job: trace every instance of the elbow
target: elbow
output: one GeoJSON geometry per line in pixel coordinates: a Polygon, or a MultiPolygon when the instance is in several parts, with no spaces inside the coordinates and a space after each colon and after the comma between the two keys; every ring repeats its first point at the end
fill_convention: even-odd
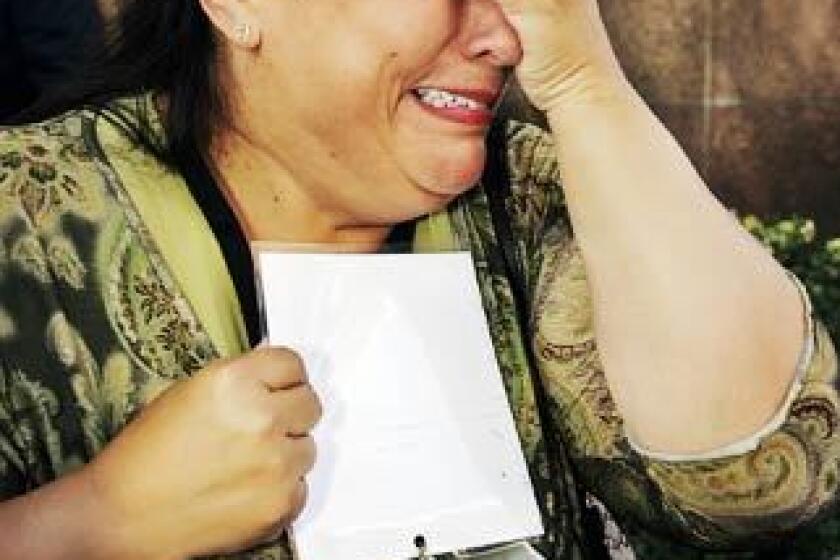
{"type": "MultiPolygon", "coordinates": [[[[678,530],[696,546],[708,549],[750,550],[775,545],[817,522],[835,506],[838,486],[838,457],[828,457],[828,448],[816,444],[824,440],[805,426],[789,421],[786,427],[765,439],[756,450],[742,456],[693,464],[672,464],[658,463],[649,465],[649,472],[657,484],[668,507],[680,512],[678,530]]],[[[806,414],[819,414],[818,403],[799,402],[799,413],[804,413],[803,407],[816,406],[806,414]]]]}

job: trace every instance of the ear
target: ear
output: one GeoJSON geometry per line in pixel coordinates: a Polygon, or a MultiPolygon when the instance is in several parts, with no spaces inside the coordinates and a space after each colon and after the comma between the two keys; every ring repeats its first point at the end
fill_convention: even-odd
{"type": "Polygon", "coordinates": [[[258,19],[252,9],[251,3],[246,0],[199,0],[201,7],[218,32],[234,45],[247,49],[256,49],[261,44],[261,30],[258,19]]]}

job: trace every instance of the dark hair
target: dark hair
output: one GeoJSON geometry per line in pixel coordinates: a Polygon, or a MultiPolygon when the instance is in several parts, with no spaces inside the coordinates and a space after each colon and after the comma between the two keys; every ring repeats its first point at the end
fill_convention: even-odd
{"type": "Polygon", "coordinates": [[[198,154],[206,153],[215,126],[224,116],[224,103],[217,76],[216,63],[218,46],[210,23],[197,0],[121,0],[116,16],[108,25],[104,41],[94,51],[75,78],[61,88],[56,88],[22,116],[24,120],[40,120],[74,108],[93,107],[112,119],[116,118],[125,133],[148,149],[166,164],[176,165],[198,154]],[[162,138],[150,129],[148,115],[131,117],[111,102],[120,97],[138,95],[145,92],[165,93],[167,110],[163,120],[164,133],[162,138]]]}

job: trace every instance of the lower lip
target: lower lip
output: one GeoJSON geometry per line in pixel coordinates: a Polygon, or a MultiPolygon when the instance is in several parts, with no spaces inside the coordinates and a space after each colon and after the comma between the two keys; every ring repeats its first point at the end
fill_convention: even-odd
{"type": "Polygon", "coordinates": [[[426,111],[442,119],[452,122],[465,125],[485,127],[490,125],[493,121],[494,115],[492,111],[486,109],[472,110],[464,108],[451,108],[447,107],[439,108],[425,103],[415,96],[414,97],[416,102],[426,111]]]}

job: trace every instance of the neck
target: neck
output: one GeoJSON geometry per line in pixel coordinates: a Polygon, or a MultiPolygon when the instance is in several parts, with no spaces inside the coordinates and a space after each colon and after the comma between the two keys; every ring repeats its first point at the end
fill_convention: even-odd
{"type": "Polygon", "coordinates": [[[211,171],[236,215],[245,234],[250,242],[280,244],[316,250],[348,252],[375,252],[383,244],[391,229],[390,225],[366,225],[355,223],[350,217],[330,208],[324,203],[313,198],[311,193],[324,191],[305,187],[305,183],[269,151],[237,130],[229,130],[219,135],[211,149],[211,171]]]}

